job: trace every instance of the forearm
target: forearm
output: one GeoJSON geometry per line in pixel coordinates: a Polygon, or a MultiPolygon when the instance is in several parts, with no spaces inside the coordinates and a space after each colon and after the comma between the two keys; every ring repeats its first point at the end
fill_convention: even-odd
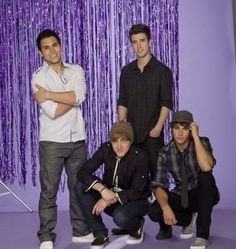
{"type": "Polygon", "coordinates": [[[128,109],[126,107],[119,105],[118,108],[118,119],[119,121],[124,120],[126,120],[127,113],[128,109]]]}
{"type": "Polygon", "coordinates": [[[100,193],[101,193],[105,190],[106,186],[101,183],[98,182],[94,184],[92,188],[93,189],[99,192],[100,193]]]}
{"type": "Polygon", "coordinates": [[[159,118],[155,126],[157,129],[161,131],[168,116],[170,111],[170,109],[164,106],[162,106],[161,109],[160,113],[159,118]]]}
{"type": "Polygon", "coordinates": [[[57,92],[47,91],[47,99],[50,100],[60,103],[72,106],[76,103],[76,95],[74,91],[62,92],[57,92]]]}
{"type": "Polygon", "coordinates": [[[158,187],[155,191],[155,195],[156,199],[162,210],[163,210],[168,207],[168,208],[170,207],[168,203],[168,196],[165,190],[161,188],[158,187]]]}
{"type": "Polygon", "coordinates": [[[108,205],[113,204],[118,201],[118,196],[111,190],[107,188],[106,187],[106,186],[101,183],[98,182],[94,184],[92,188],[100,193],[100,194],[103,200],[104,199],[108,204],[108,205]]]}
{"type": "Polygon", "coordinates": [[[197,136],[193,137],[195,145],[197,159],[199,166],[200,167],[202,171],[206,172],[211,170],[214,164],[214,161],[212,155],[206,150],[201,141],[199,137],[200,136],[197,136]]]}
{"type": "Polygon", "coordinates": [[[63,115],[73,108],[73,106],[61,103],[57,103],[57,107],[54,115],[54,118],[57,118],[63,115]]]}

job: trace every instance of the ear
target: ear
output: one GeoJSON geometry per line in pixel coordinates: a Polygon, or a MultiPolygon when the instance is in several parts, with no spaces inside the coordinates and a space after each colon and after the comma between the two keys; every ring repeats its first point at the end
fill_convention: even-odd
{"type": "Polygon", "coordinates": [[[149,47],[151,47],[152,43],[152,39],[149,39],[149,47]]]}
{"type": "Polygon", "coordinates": [[[39,55],[43,58],[44,57],[41,51],[39,49],[38,51],[39,55]]]}

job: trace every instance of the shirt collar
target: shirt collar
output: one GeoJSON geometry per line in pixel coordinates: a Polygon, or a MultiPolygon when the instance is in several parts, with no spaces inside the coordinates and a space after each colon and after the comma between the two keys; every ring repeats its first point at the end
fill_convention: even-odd
{"type": "MultiPolygon", "coordinates": [[[[52,67],[44,60],[42,67],[42,69],[46,72],[52,67]]],[[[64,63],[62,60],[62,62],[64,66],[64,68],[69,68],[69,64],[68,63],[64,63]]]]}
{"type": "MultiPolygon", "coordinates": [[[[187,148],[185,149],[183,153],[184,155],[188,154],[188,153],[190,149],[193,145],[193,140],[194,139],[190,138],[187,148]]],[[[181,155],[182,154],[178,149],[174,140],[175,139],[172,139],[173,145],[172,144],[174,152],[176,155],[181,155]]]]}
{"type": "MultiPolygon", "coordinates": [[[[147,68],[148,67],[152,69],[154,68],[155,58],[153,55],[154,54],[151,54],[152,56],[148,63],[147,64],[144,68],[147,68]]],[[[133,70],[140,70],[137,64],[137,59],[136,59],[133,64],[132,67],[133,70]]]]}

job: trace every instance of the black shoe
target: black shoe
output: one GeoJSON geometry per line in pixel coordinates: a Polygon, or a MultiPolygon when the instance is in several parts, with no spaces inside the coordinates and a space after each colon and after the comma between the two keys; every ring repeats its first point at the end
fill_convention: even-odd
{"type": "Polygon", "coordinates": [[[107,236],[103,235],[98,235],[100,236],[97,236],[91,244],[90,248],[93,249],[103,249],[109,242],[109,240],[107,236]]]}
{"type": "Polygon", "coordinates": [[[119,228],[115,228],[113,229],[112,230],[112,234],[115,235],[125,235],[129,234],[129,231],[126,229],[119,228]]]}
{"type": "Polygon", "coordinates": [[[163,230],[161,228],[156,236],[156,239],[159,240],[163,240],[168,239],[172,237],[172,227],[168,228],[167,230],[163,230]]]}
{"type": "Polygon", "coordinates": [[[144,231],[143,229],[144,225],[144,221],[145,221],[143,217],[140,228],[138,230],[134,231],[131,231],[130,230],[129,235],[126,241],[127,244],[138,244],[142,242],[144,238],[144,231]]]}

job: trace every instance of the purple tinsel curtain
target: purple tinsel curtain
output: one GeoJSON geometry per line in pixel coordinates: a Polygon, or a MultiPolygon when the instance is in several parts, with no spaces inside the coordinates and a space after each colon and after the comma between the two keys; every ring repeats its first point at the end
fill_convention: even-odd
{"type": "MultiPolygon", "coordinates": [[[[108,132],[112,123],[117,120],[117,103],[120,69],[128,62],[135,58],[129,40],[128,31],[133,23],[145,23],[150,26],[153,40],[152,53],[172,69],[174,80],[173,94],[174,102],[174,110],[178,110],[178,0],[172,0],[66,0],[62,1],[52,0],[0,0],[0,143],[0,179],[13,184],[16,179],[21,187],[26,185],[27,174],[31,175],[32,183],[35,187],[37,180],[36,174],[38,165],[38,118],[37,105],[32,98],[30,81],[32,74],[43,62],[38,54],[35,41],[38,33],[45,28],[52,28],[60,34],[63,46],[63,59],[68,62],[81,64],[85,71],[88,90],[87,98],[82,107],[86,124],[87,134],[88,154],[90,155],[97,149],[101,142],[108,139],[108,132]]],[[[169,139],[168,125],[165,130],[166,141],[169,139]]]]}

